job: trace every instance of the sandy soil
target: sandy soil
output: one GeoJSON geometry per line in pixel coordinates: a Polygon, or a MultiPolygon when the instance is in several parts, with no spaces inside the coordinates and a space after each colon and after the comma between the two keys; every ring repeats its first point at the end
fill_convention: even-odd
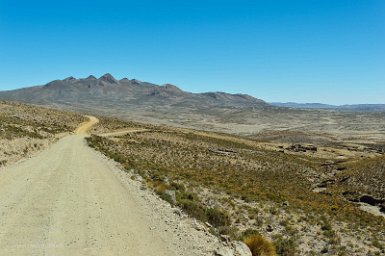
{"type": "Polygon", "coordinates": [[[0,255],[131,255],[135,256],[166,255],[212,255],[218,240],[206,232],[198,232],[188,224],[189,220],[176,215],[170,206],[156,198],[151,192],[141,190],[127,179],[124,173],[116,168],[104,157],[87,146],[84,138],[87,131],[98,121],[90,116],[90,122],[84,123],[76,130],[75,135],[66,136],[46,150],[29,159],[17,163],[0,170],[0,255]]]}

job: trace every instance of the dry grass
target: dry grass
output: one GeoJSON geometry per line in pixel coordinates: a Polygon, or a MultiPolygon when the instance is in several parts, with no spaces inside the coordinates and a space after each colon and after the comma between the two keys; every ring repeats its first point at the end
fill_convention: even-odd
{"type": "Polygon", "coordinates": [[[366,159],[357,161],[348,165],[347,166],[347,170],[338,175],[341,180],[343,180],[340,185],[345,191],[349,191],[353,193],[357,193],[359,195],[368,194],[378,198],[382,198],[385,199],[385,157],[382,156],[371,159],[366,159]]]}
{"type": "Polygon", "coordinates": [[[262,236],[260,235],[252,235],[250,236],[245,238],[244,241],[245,243],[249,248],[252,253],[253,256],[276,256],[276,251],[274,245],[268,240],[262,236]]]}

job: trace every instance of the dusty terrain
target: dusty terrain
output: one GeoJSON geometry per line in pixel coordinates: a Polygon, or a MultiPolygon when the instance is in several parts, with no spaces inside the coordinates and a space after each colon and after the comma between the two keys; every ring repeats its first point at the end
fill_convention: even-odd
{"type": "Polygon", "coordinates": [[[258,232],[273,241],[279,255],[380,255],[384,253],[385,235],[384,231],[385,223],[384,209],[380,210],[381,201],[384,197],[384,152],[382,142],[375,139],[360,141],[356,140],[346,141],[321,133],[285,131],[280,132],[274,131],[248,136],[237,136],[228,134],[131,122],[126,122],[115,119],[101,118],[99,124],[95,126],[92,131],[95,135],[88,139],[89,144],[106,155],[121,163],[127,172],[163,198],[199,220],[214,234],[234,240],[242,240],[245,235],[258,232]]]}
{"type": "Polygon", "coordinates": [[[92,116],[89,121],[84,123],[77,129],[75,135],[66,136],[45,150],[31,158],[0,169],[0,212],[2,217],[0,221],[0,255],[136,255],[210,255],[217,250],[226,249],[212,234],[197,231],[190,219],[184,218],[182,213],[148,192],[140,189],[140,183],[131,180],[111,162],[87,146],[84,139],[85,134],[98,120],[92,116]]]}
{"type": "MultiPolygon", "coordinates": [[[[1,128],[0,211],[3,215],[1,221],[0,254],[27,255],[55,254],[100,255],[110,251],[114,255],[238,255],[234,253],[237,243],[254,234],[261,235],[276,248],[278,255],[379,255],[385,254],[385,171],[385,143],[380,116],[370,122],[346,126],[341,123],[338,129],[313,130],[319,123],[302,126],[297,124],[293,129],[268,129],[255,133],[240,135],[181,127],[126,121],[104,117],[84,117],[78,114],[19,104],[2,102],[0,106],[1,128]]],[[[362,114],[362,120],[368,121],[374,116],[362,114]]]]}

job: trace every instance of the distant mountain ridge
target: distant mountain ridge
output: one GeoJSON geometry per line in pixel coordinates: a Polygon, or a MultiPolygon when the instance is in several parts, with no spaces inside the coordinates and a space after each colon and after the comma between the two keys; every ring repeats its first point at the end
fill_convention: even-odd
{"type": "Polygon", "coordinates": [[[132,107],[147,108],[157,108],[156,110],[166,107],[182,108],[192,110],[198,110],[214,108],[238,108],[242,109],[253,108],[272,108],[276,107],[280,108],[326,110],[356,112],[381,112],[385,111],[385,104],[367,104],[345,105],[338,106],[319,103],[296,103],[292,102],[282,103],[277,102],[269,103],[257,98],[244,94],[232,94],[220,92],[193,93],[184,91],[174,85],[170,84],[159,85],[134,79],[123,78],[119,80],[109,73],[107,73],[98,78],[91,75],[86,78],[76,78],[71,76],[61,80],[54,80],[44,85],[28,87],[20,89],[8,91],[0,91],[0,99],[47,105],[64,105],[82,109],[83,108],[93,109],[102,108],[111,108],[111,104],[114,104],[115,108],[123,109],[132,107]]]}
{"type": "Polygon", "coordinates": [[[86,78],[76,78],[71,76],[61,80],[55,80],[43,85],[8,91],[0,91],[0,100],[16,101],[49,106],[57,108],[78,111],[98,115],[104,115],[133,120],[191,127],[194,125],[199,128],[204,127],[212,127],[214,123],[240,122],[241,115],[238,113],[249,115],[254,111],[273,107],[261,100],[245,94],[231,94],[222,92],[193,93],[184,91],[172,84],[158,85],[133,79],[124,78],[119,80],[108,73],[98,78],[91,75],[86,78]]]}
{"type": "Polygon", "coordinates": [[[108,73],[98,78],[91,76],[78,79],[71,76],[61,80],[55,80],[43,85],[24,88],[16,90],[0,92],[0,99],[9,100],[14,100],[31,103],[39,103],[43,104],[52,103],[75,103],[90,102],[90,100],[98,101],[100,105],[106,102],[114,102],[122,104],[132,104],[141,105],[157,103],[159,105],[182,105],[191,106],[197,104],[206,104],[209,106],[229,106],[236,107],[253,106],[255,107],[267,105],[264,101],[248,95],[240,94],[232,94],[221,92],[195,93],[186,92],[174,85],[168,84],[162,85],[158,85],[133,79],[129,79],[125,78],[118,80],[108,73]]]}
{"type": "Polygon", "coordinates": [[[362,112],[381,112],[385,111],[385,104],[363,104],[341,105],[333,105],[318,103],[298,103],[290,102],[284,103],[276,102],[272,102],[271,105],[279,107],[283,107],[297,109],[319,109],[332,110],[341,111],[362,112]]]}

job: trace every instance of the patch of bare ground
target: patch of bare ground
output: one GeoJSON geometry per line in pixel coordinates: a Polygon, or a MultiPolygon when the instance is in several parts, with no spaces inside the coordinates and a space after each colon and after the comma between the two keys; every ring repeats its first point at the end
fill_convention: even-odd
{"type": "Polygon", "coordinates": [[[385,218],[363,211],[358,204],[346,197],[347,187],[377,198],[382,196],[384,180],[381,164],[376,172],[370,171],[371,161],[382,161],[382,153],[356,141],[352,144],[325,133],[313,134],[286,132],[249,137],[180,128],[174,128],[119,121],[115,119],[102,118],[100,123],[92,130],[96,134],[113,134],[107,138],[94,135],[87,140],[90,145],[121,164],[132,179],[140,181],[143,187],[149,188],[156,192],[161,198],[195,218],[212,233],[227,241],[243,240],[253,234],[260,234],[272,241],[278,255],[380,255],[385,253],[385,218]],[[136,131],[138,128],[146,131],[112,135],[117,131],[136,131]],[[359,176],[365,176],[365,181],[353,183],[351,181],[364,178],[359,176]],[[348,179],[353,186],[344,186],[348,179]],[[377,178],[377,182],[370,181],[377,178]]]}

